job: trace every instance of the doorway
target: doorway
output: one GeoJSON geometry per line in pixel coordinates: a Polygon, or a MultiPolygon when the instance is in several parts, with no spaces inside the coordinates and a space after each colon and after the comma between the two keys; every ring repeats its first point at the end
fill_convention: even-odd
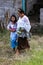
{"type": "Polygon", "coordinates": [[[29,15],[30,17],[31,22],[38,23],[40,23],[40,8],[43,8],[43,0],[36,0],[38,1],[34,4],[33,5],[33,9],[28,13],[28,17],[29,15]]]}

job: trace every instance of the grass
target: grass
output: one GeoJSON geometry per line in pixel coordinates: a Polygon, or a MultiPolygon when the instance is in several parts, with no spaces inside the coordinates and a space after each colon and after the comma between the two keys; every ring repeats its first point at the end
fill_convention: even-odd
{"type": "Polygon", "coordinates": [[[30,47],[31,45],[30,51],[29,49],[26,53],[25,51],[18,56],[16,57],[14,53],[10,47],[9,34],[9,32],[4,30],[3,32],[0,32],[0,65],[43,65],[43,36],[33,35],[30,40],[29,43],[30,41],[30,47]]]}

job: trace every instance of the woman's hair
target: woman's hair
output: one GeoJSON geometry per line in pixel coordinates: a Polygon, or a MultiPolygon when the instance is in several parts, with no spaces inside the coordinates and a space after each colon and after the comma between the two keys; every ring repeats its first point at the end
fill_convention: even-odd
{"type": "Polygon", "coordinates": [[[24,9],[18,8],[18,12],[22,14],[22,13],[25,14],[23,10],[24,9]]]}
{"type": "Polygon", "coordinates": [[[11,18],[14,17],[15,19],[14,23],[18,22],[17,21],[17,19],[15,15],[13,15],[10,17],[10,21],[12,21],[11,18]]]}

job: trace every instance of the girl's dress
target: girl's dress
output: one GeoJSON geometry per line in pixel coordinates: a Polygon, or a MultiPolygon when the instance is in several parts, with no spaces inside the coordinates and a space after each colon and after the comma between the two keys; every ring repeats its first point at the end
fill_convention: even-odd
{"type": "MultiPolygon", "coordinates": [[[[11,47],[12,48],[16,48],[18,44],[17,41],[17,32],[15,31],[16,32],[11,32],[10,35],[11,47]]],[[[13,29],[17,29],[17,23],[13,24],[11,23],[13,22],[10,22],[7,27],[8,31],[11,27],[13,29]]]]}
{"type": "Polygon", "coordinates": [[[19,33],[18,33],[18,48],[20,51],[21,49],[30,48],[30,46],[27,39],[28,38],[29,32],[31,28],[30,22],[27,16],[24,15],[22,18],[19,17],[19,19],[17,23],[17,30],[19,33]],[[23,29],[24,31],[21,32],[20,28],[23,29]],[[20,32],[21,32],[21,33],[20,32]]]}

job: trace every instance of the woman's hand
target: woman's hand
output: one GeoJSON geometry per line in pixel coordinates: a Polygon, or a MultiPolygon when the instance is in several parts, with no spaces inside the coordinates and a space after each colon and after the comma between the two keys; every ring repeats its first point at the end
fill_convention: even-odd
{"type": "Polygon", "coordinates": [[[26,30],[25,29],[21,29],[21,32],[26,32],[26,30]]]}

